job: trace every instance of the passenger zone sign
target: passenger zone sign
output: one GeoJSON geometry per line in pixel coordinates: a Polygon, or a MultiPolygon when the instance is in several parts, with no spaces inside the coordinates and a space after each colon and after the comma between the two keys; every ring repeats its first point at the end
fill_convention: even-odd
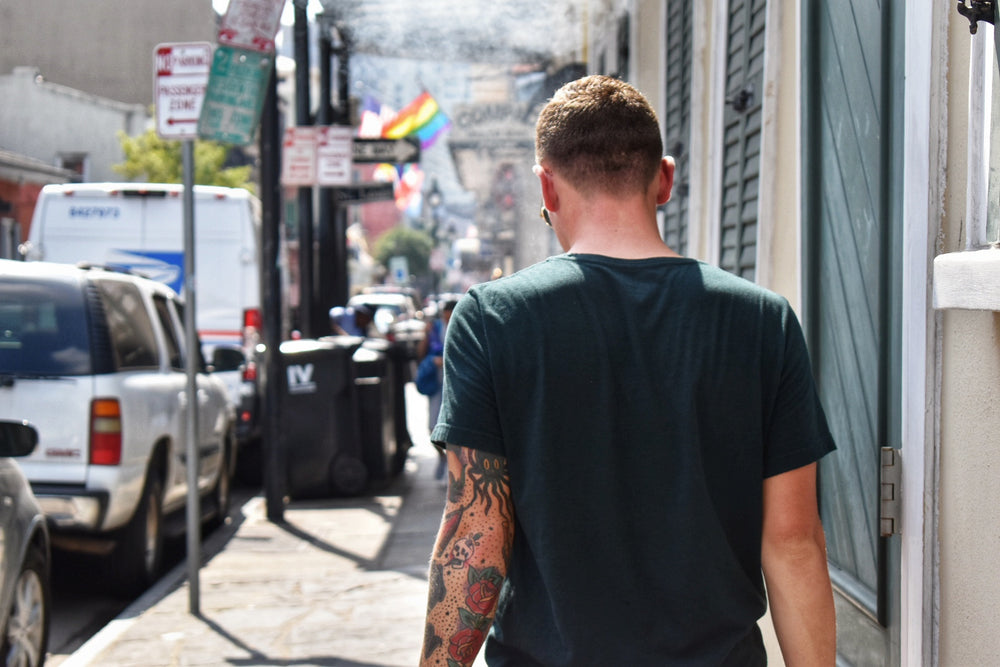
{"type": "Polygon", "coordinates": [[[168,43],[158,45],[154,52],[154,87],[157,134],[164,139],[195,139],[198,135],[198,123],[206,91],[212,60],[213,46],[206,42],[168,43]]]}

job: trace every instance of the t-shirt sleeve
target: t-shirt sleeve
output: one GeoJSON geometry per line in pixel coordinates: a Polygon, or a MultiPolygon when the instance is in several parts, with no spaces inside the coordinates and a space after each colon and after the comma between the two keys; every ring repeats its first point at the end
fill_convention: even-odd
{"type": "Polygon", "coordinates": [[[499,418],[486,327],[478,299],[472,291],[455,306],[447,331],[444,349],[444,378],[441,409],[437,424],[431,435],[432,442],[439,445],[448,443],[506,456],[499,418]]]}
{"type": "Polygon", "coordinates": [[[765,447],[764,476],[769,477],[813,463],[836,448],[817,391],[801,326],[791,308],[786,306],[783,317],[784,347],[776,391],[767,425],[765,447]]]}

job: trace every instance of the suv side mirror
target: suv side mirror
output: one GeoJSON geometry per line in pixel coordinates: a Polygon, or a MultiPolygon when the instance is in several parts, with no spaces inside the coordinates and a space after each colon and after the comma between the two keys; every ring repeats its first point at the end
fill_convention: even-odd
{"type": "Polygon", "coordinates": [[[0,421],[0,457],[19,457],[29,455],[35,448],[38,442],[38,435],[37,430],[26,422],[0,421]]]}

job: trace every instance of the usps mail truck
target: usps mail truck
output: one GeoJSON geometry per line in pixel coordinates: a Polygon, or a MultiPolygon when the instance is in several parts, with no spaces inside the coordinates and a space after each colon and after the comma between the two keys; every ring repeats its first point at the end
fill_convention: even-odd
{"type": "MultiPolygon", "coordinates": [[[[25,248],[25,259],[77,264],[81,262],[128,269],[166,283],[181,295],[184,289],[183,186],[171,184],[113,183],[73,183],[47,185],[40,191],[25,248]]],[[[194,186],[196,324],[207,354],[217,346],[239,346],[251,353],[260,328],[260,261],[259,250],[260,206],[258,200],[244,189],[207,186],[194,186]]]]}

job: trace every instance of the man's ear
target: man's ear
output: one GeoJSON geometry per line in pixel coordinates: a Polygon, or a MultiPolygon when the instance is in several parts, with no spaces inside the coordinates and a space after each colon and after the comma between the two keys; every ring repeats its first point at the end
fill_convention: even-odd
{"type": "Polygon", "coordinates": [[[558,211],[559,207],[559,197],[555,185],[553,174],[540,165],[534,165],[533,171],[539,179],[540,183],[542,197],[544,206],[550,211],[558,211]]]}
{"type": "Polygon", "coordinates": [[[659,205],[665,204],[670,199],[671,195],[675,170],[675,163],[673,158],[669,156],[662,157],[660,165],[660,171],[658,177],[658,186],[656,203],[659,205]]]}

